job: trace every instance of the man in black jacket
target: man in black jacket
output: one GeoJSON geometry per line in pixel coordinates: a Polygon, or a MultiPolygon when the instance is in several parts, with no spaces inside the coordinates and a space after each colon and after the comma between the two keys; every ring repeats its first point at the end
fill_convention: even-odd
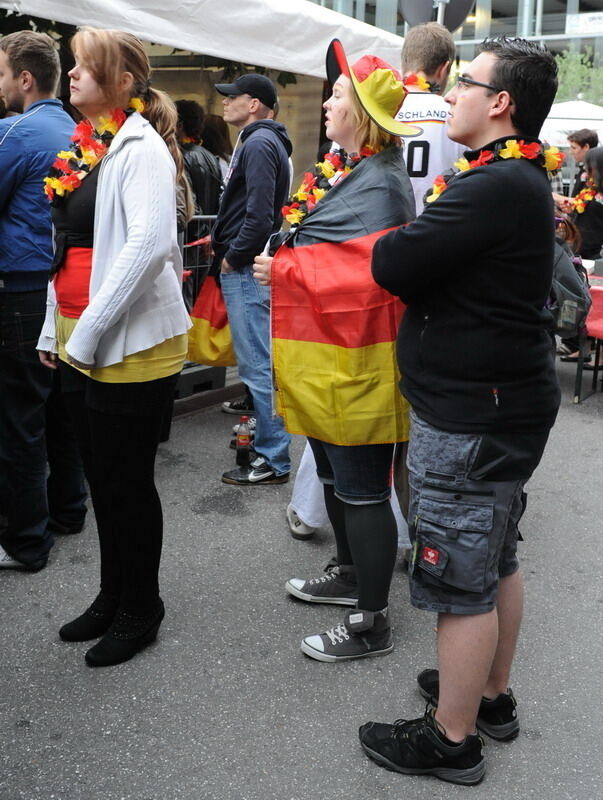
{"type": "Polygon", "coordinates": [[[202,133],[205,116],[205,112],[200,104],[193,100],[179,100],[175,103],[178,113],[178,137],[183,156],[186,172],[195,198],[196,214],[205,215],[213,215],[217,213],[222,189],[222,181],[218,158],[202,146],[202,133]]]}
{"type": "Polygon", "coordinates": [[[284,428],[281,418],[274,415],[272,408],[272,379],[270,357],[270,335],[269,288],[258,283],[253,277],[253,258],[262,252],[271,234],[279,230],[281,223],[281,209],[286,199],[290,181],[288,160],[292,150],[285,126],[269,118],[277,99],[275,87],[266,76],[250,73],[239,77],[231,84],[217,84],[216,88],[224,97],[224,120],[241,131],[232,157],[218,214],[212,233],[213,248],[220,266],[221,285],[227,309],[240,376],[250,391],[254,402],[256,421],[254,447],[259,457],[248,467],[242,467],[223,473],[222,481],[229,484],[248,485],[287,482],[290,472],[289,449],[290,438],[284,428]]]}
{"type": "Polygon", "coordinates": [[[446,99],[451,106],[449,136],[469,146],[467,169],[454,177],[442,193],[413,224],[384,236],[374,247],[373,270],[376,281],[408,304],[397,344],[403,391],[414,408],[408,459],[411,492],[409,520],[413,550],[410,579],[411,602],[418,608],[438,612],[438,670],[426,670],[418,676],[420,692],[432,702],[424,718],[394,725],[368,723],[360,728],[361,744],[371,758],[400,772],[432,775],[460,784],[478,783],[486,769],[476,728],[498,740],[514,739],[519,730],[515,700],[508,683],[522,612],[523,583],[516,556],[518,522],[526,505],[523,486],[539,462],[560,401],[546,306],[552,276],[554,235],[552,202],[542,147],[536,139],[557,90],[556,65],[551,55],[534,42],[504,39],[487,41],[446,99]]]}

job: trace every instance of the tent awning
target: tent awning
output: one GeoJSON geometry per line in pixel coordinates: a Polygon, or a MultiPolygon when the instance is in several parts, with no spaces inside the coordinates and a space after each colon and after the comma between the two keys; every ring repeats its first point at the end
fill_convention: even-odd
{"type": "Polygon", "coordinates": [[[325,51],[331,38],[340,38],[351,61],[367,53],[376,55],[398,67],[403,38],[305,0],[174,0],[170,3],[159,0],[31,0],[0,0],[0,7],[69,24],[119,29],[130,32],[145,40],[194,52],[274,69],[325,78],[325,51]]]}
{"type": "Polygon", "coordinates": [[[553,105],[540,133],[540,138],[557,147],[567,146],[567,135],[572,132],[584,128],[595,130],[598,134],[599,140],[603,142],[603,107],[583,101],[567,101],[553,105]]]}

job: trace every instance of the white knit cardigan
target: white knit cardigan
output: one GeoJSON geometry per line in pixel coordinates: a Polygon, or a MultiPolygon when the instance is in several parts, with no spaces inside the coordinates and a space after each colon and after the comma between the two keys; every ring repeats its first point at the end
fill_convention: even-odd
{"type": "MultiPolygon", "coordinates": [[[[103,367],[122,362],[126,356],[146,349],[187,331],[191,324],[182,296],[182,260],[177,241],[175,187],[175,164],[163,139],[139,113],[132,113],[112,140],[108,153],[100,163],[94,224],[94,241],[89,302],[66,345],[66,353],[81,363],[103,367]]],[[[53,285],[50,281],[45,321],[37,346],[39,350],[56,352],[56,299],[53,285]]]]}

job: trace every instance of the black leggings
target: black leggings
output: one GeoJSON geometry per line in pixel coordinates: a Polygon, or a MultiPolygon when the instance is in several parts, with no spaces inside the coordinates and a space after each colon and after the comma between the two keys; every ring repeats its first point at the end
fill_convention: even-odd
{"type": "Polygon", "coordinates": [[[335,495],[333,486],[326,483],[323,487],[328,516],[334,530],[337,548],[337,560],[339,564],[355,565],[359,592],[358,609],[377,611],[388,606],[388,596],[397,554],[397,526],[389,500],[381,503],[361,505],[353,505],[342,501],[335,495]]]}
{"type": "Polygon", "coordinates": [[[161,504],[154,481],[154,464],[165,412],[173,396],[177,375],[138,384],[101,384],[85,377],[61,363],[66,404],[72,417],[91,494],[96,519],[100,545],[101,569],[100,583],[103,594],[118,600],[120,609],[142,616],[155,612],[159,596],[158,573],[162,546],[163,521],[161,504]]]}

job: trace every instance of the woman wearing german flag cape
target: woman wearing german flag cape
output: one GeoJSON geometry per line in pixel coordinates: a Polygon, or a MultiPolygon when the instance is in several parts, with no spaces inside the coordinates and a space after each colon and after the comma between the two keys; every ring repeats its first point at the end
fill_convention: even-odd
{"type": "Polygon", "coordinates": [[[405,96],[400,73],[375,56],[363,56],[350,69],[341,43],[334,39],[327,52],[327,72],[333,95],[325,103],[327,137],[342,146],[304,176],[304,181],[282,213],[294,226],[273,257],[256,257],[256,278],[271,285],[273,359],[279,408],[289,432],[307,435],[315,457],[337,543],[337,565],[330,565],[322,577],[309,580],[291,579],[286,584],[287,592],[305,601],[352,606],[344,621],[324,633],[306,637],[300,646],[306,655],[329,662],[389,653],[393,648],[387,603],[397,548],[397,529],[390,505],[390,475],[394,444],[408,439],[408,407],[399,393],[394,341],[403,309],[399,300],[377,286],[370,275],[373,244],[384,232],[414,219],[414,200],[398,137],[417,135],[420,129],[393,120],[405,96]]]}

